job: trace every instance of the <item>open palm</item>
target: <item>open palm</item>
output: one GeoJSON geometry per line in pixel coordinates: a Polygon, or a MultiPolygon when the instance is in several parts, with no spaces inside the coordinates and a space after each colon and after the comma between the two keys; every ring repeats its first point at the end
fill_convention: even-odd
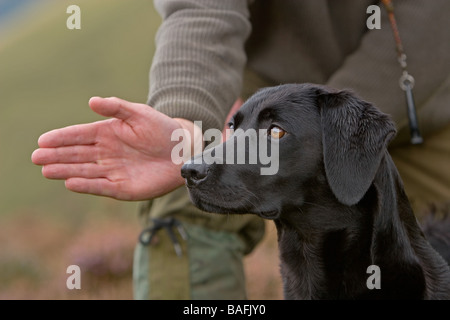
{"type": "Polygon", "coordinates": [[[122,200],[143,200],[160,196],[171,191],[184,183],[180,173],[180,165],[174,164],[171,160],[171,151],[173,146],[179,142],[170,141],[173,130],[185,127],[180,122],[167,116],[144,104],[133,103],[116,98],[105,98],[93,97],[89,102],[90,107],[99,114],[111,118],[106,120],[85,124],[75,125],[45,133],[39,139],[38,143],[40,148],[34,151],[32,155],[33,164],[43,165],[42,173],[46,178],[55,179],[64,179],[66,188],[73,191],[111,197],[122,200]]]}

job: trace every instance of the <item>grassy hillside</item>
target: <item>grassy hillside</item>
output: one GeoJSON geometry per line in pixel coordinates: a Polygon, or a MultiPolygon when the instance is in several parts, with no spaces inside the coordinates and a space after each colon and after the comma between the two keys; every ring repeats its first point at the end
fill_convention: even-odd
{"type": "Polygon", "coordinates": [[[77,123],[90,122],[101,118],[91,111],[86,103],[92,95],[108,96],[113,95],[139,102],[145,102],[148,89],[148,73],[154,48],[154,33],[161,20],[153,8],[152,1],[144,0],[125,1],[121,0],[105,0],[91,1],[81,0],[77,2],[81,9],[81,30],[70,30],[66,29],[67,7],[72,1],[41,1],[42,5],[14,24],[6,32],[6,39],[0,45],[0,212],[0,216],[30,210],[40,214],[79,214],[93,209],[101,209],[109,200],[83,195],[74,194],[65,190],[62,181],[46,181],[40,174],[40,168],[31,163],[30,155],[36,147],[39,135],[48,130],[77,123]]]}

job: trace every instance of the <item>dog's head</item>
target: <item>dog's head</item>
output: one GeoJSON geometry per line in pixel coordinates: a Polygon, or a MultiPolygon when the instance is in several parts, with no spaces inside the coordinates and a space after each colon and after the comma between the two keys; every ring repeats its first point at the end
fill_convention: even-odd
{"type": "Polygon", "coordinates": [[[350,206],[359,202],[370,187],[386,150],[387,145],[395,133],[395,127],[391,120],[372,105],[360,99],[348,91],[336,91],[323,86],[307,84],[290,84],[262,89],[250,98],[232,118],[229,125],[234,131],[233,135],[224,143],[206,150],[186,163],[182,168],[182,175],[186,180],[193,204],[206,211],[221,213],[253,213],[265,218],[276,219],[285,208],[290,206],[299,208],[317,192],[317,188],[326,188],[340,203],[350,206]]]}

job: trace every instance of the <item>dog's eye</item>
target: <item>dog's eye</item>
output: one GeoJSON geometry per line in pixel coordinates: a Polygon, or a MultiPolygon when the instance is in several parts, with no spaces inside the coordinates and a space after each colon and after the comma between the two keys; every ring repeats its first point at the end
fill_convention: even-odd
{"type": "Polygon", "coordinates": [[[270,134],[273,139],[279,139],[283,137],[286,133],[284,130],[276,126],[274,126],[270,128],[269,131],[270,134]]]}

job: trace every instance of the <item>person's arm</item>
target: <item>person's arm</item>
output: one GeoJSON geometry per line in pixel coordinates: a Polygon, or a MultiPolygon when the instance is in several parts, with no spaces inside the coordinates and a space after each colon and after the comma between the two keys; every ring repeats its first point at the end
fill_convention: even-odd
{"type": "Polygon", "coordinates": [[[212,128],[221,129],[229,110],[240,93],[242,85],[242,74],[246,59],[244,48],[244,44],[251,30],[247,0],[228,0],[224,1],[202,0],[155,0],[155,6],[163,20],[156,37],[156,50],[153,60],[150,76],[149,105],[169,116],[187,119],[192,121],[201,120],[203,131],[212,128]]]}
{"type": "MultiPolygon", "coordinates": [[[[448,86],[444,88],[445,81],[449,82],[450,68],[450,29],[448,15],[450,11],[450,0],[436,0],[430,1],[416,0],[414,1],[393,1],[395,13],[400,35],[407,55],[408,71],[416,80],[414,93],[420,128],[425,136],[432,131],[441,129],[448,121],[450,117],[450,108],[442,103],[449,99],[448,86]],[[445,99],[435,99],[435,95],[447,95],[445,99]]],[[[390,114],[397,125],[399,132],[398,138],[392,143],[409,143],[409,134],[405,95],[398,83],[402,71],[398,63],[393,34],[383,5],[379,3],[382,13],[381,30],[369,30],[364,37],[358,50],[349,56],[344,65],[333,76],[327,84],[337,88],[351,88],[366,100],[374,103],[384,112],[390,114]]]]}

